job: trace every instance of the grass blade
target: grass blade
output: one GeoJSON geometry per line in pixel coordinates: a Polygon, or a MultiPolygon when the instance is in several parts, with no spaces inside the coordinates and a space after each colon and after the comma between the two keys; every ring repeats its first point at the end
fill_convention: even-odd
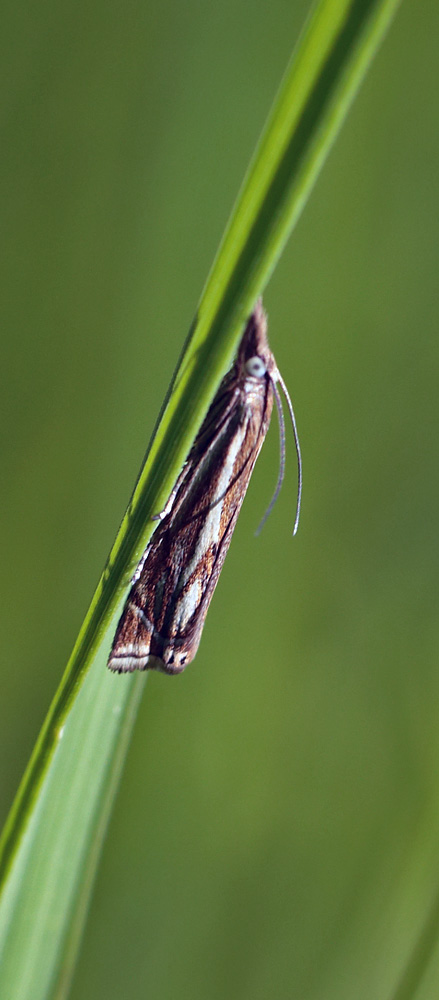
{"type": "Polygon", "coordinates": [[[202,295],[199,309],[144,467],[71,658],[44,725],[2,836],[0,862],[0,995],[12,1000],[65,996],[106,821],[143,686],[144,677],[113,677],[105,671],[106,656],[132,573],[152,530],[150,515],[163,506],[221,378],[230,363],[246,318],[258,294],[263,290],[350,105],[368,65],[400,0],[322,0],[311,18],[286,75],[202,295]]]}

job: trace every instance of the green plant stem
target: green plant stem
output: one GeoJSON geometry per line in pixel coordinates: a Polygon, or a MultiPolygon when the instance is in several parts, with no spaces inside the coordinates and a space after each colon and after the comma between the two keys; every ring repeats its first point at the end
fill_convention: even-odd
{"type": "Polygon", "coordinates": [[[196,317],[141,474],[106,567],[25,774],[3,834],[0,852],[0,995],[12,1000],[37,1000],[65,993],[101,839],[142,685],[142,678],[110,676],[105,669],[106,658],[132,573],[152,532],[151,514],[163,506],[232,356],[255,300],[265,286],[373,56],[400,0],[323,0],[317,6],[288,69],[204,289],[196,317]]]}

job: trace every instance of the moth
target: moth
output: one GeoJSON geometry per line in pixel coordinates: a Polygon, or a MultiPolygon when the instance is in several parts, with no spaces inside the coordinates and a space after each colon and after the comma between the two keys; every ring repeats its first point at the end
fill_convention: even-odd
{"type": "Polygon", "coordinates": [[[292,422],[298,460],[298,492],[294,534],[297,530],[300,507],[302,480],[301,456],[294,413],[289,395],[268,344],[266,315],[260,299],[247,323],[233,366],[224,378],[203,423],[165,508],[157,518],[159,522],[137,569],[117,628],[108,663],[110,669],[118,673],[154,669],[172,675],[181,673],[197,652],[207,612],[218,580],[253,469],[268,429],[274,400],[278,409],[281,446],[280,468],[276,489],[260,527],[272,509],[284,477],[285,461],[285,425],[278,382],[286,397],[292,422]]]}

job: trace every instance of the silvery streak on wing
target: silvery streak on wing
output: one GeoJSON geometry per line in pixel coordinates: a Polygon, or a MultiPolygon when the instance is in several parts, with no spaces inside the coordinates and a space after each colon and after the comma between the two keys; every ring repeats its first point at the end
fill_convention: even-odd
{"type": "Polygon", "coordinates": [[[268,513],[277,497],[284,473],[285,431],[278,382],[286,395],[293,426],[299,465],[298,497],[294,533],[297,529],[300,506],[302,478],[301,459],[294,415],[288,394],[268,344],[266,315],[260,299],[248,322],[239,347],[235,363],[223,380],[204,421],[174,489],[136,572],[131,589],[116,631],[108,665],[115,672],[154,669],[171,674],[180,673],[196,654],[209,605],[226,555],[254,465],[268,430],[274,398],[279,412],[281,444],[281,457],[278,483],[268,513]]]}

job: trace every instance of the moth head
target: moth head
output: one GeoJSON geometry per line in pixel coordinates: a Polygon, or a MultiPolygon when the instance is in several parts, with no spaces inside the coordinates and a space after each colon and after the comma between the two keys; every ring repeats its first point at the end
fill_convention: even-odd
{"type": "Polygon", "coordinates": [[[247,359],[244,366],[247,374],[252,377],[260,379],[264,378],[267,372],[267,368],[265,363],[263,359],[256,355],[247,359]]]}
{"type": "Polygon", "coordinates": [[[260,299],[256,303],[252,314],[249,318],[238,350],[237,361],[237,372],[240,377],[247,376],[260,380],[272,379],[276,369],[275,361],[268,345],[267,332],[267,318],[260,299]]]}

